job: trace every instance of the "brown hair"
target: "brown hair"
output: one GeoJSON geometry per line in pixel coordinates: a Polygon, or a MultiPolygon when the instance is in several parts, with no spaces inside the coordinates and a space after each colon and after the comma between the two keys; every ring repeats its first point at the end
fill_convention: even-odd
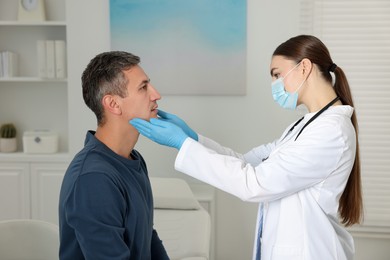
{"type": "Polygon", "coordinates": [[[127,80],[124,75],[123,71],[131,68],[139,64],[140,58],[130,53],[122,51],[111,51],[107,52],[104,52],[97,55],[90,61],[83,73],[81,78],[82,80],[82,91],[85,104],[95,113],[98,125],[102,125],[105,123],[104,110],[102,104],[102,98],[108,94],[114,94],[122,97],[126,97],[128,93],[126,88],[127,80]]]}
{"type": "MultiPolygon", "coordinates": [[[[299,35],[288,40],[277,47],[272,56],[283,56],[298,63],[305,58],[309,59],[312,63],[316,64],[323,77],[332,84],[332,78],[330,71],[334,72],[335,78],[334,85],[334,89],[337,95],[343,104],[349,105],[353,107],[353,100],[348,81],[342,69],[334,64],[327,48],[318,38],[310,35],[299,35]]],[[[357,113],[353,112],[351,120],[356,132],[356,152],[354,164],[343,193],[339,201],[339,206],[338,210],[343,224],[349,226],[361,222],[363,214],[363,208],[360,171],[360,160],[358,136],[358,126],[356,114],[357,113]]]]}

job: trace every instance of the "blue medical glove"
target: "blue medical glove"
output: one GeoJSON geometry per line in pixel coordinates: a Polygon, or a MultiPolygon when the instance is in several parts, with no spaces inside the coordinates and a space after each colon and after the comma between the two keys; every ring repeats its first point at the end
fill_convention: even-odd
{"type": "Polygon", "coordinates": [[[170,122],[158,119],[152,118],[151,117],[150,122],[139,118],[133,118],[129,123],[136,128],[139,132],[141,134],[155,142],[166,146],[173,147],[179,150],[184,142],[189,136],[178,126],[170,122]]]}
{"type": "Polygon", "coordinates": [[[183,120],[177,116],[176,115],[165,112],[159,109],[158,111],[158,115],[163,121],[167,121],[173,123],[181,128],[188,136],[197,141],[198,141],[198,134],[194,131],[186,124],[184,120],[183,120]]]}

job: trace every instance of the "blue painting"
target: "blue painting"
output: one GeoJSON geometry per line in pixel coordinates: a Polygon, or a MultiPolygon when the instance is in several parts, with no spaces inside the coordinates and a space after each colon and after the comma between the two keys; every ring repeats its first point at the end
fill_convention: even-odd
{"type": "Polygon", "coordinates": [[[246,0],[110,0],[110,21],[111,49],[128,51],[141,57],[141,66],[151,79],[152,83],[162,94],[169,95],[246,95],[246,0]]]}

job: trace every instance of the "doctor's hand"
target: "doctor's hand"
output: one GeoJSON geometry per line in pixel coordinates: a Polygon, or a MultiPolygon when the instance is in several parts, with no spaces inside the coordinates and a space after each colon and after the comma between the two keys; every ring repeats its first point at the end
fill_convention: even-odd
{"type": "Polygon", "coordinates": [[[159,144],[175,148],[179,150],[184,142],[189,136],[178,126],[173,123],[159,119],[151,118],[149,122],[145,120],[138,118],[133,118],[129,123],[139,131],[139,133],[159,144]]]}
{"type": "Polygon", "coordinates": [[[158,115],[162,121],[170,122],[180,127],[188,136],[197,141],[198,141],[198,134],[194,131],[186,124],[184,120],[183,120],[177,116],[161,110],[159,108],[158,113],[158,115]]]}

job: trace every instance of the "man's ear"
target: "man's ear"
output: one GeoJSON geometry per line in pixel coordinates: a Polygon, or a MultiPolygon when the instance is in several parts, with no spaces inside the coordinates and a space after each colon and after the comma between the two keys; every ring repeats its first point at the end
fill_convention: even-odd
{"type": "Polygon", "coordinates": [[[118,115],[122,114],[121,108],[116,96],[110,95],[105,95],[102,100],[102,104],[105,110],[106,111],[113,114],[118,115]]]}

